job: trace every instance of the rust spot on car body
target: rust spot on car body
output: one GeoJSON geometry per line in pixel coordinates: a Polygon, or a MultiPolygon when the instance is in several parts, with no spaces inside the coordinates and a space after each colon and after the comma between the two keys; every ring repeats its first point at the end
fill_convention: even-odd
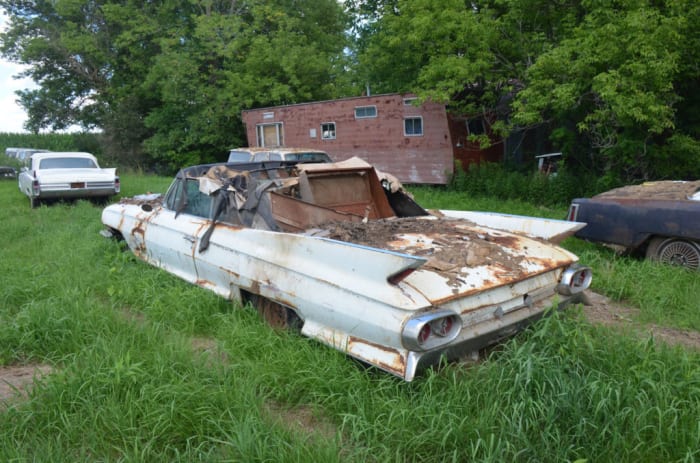
{"type": "Polygon", "coordinates": [[[378,366],[383,369],[390,371],[401,376],[406,368],[406,362],[404,357],[398,350],[357,337],[351,336],[348,339],[348,352],[365,352],[368,350],[363,348],[364,346],[368,347],[372,350],[378,351],[388,354],[386,355],[392,359],[391,363],[386,361],[386,357],[376,358],[366,358],[365,360],[368,362],[378,366]]]}
{"type": "Polygon", "coordinates": [[[233,225],[226,223],[222,222],[218,222],[216,225],[217,229],[219,227],[233,231],[239,231],[245,229],[246,227],[239,226],[237,225],[233,225]]]}
{"type": "Polygon", "coordinates": [[[516,236],[510,235],[503,235],[492,232],[484,237],[485,241],[506,247],[519,250],[525,249],[528,247],[523,244],[522,238],[516,236]]]}
{"type": "Polygon", "coordinates": [[[700,180],[687,182],[675,181],[664,181],[648,182],[638,185],[631,185],[610,190],[599,194],[593,197],[598,199],[609,198],[639,200],[651,199],[660,200],[687,200],[700,190],[700,180]]]}
{"type": "Polygon", "coordinates": [[[216,287],[214,283],[208,280],[204,279],[196,279],[194,283],[198,286],[199,286],[203,288],[211,288],[216,287]]]}
{"type": "Polygon", "coordinates": [[[302,323],[298,315],[291,307],[256,294],[249,293],[246,298],[254,307],[264,321],[270,326],[275,329],[279,329],[283,330],[290,329],[300,329],[302,323]]]}
{"type": "Polygon", "coordinates": [[[135,227],[131,230],[131,234],[134,238],[136,244],[136,248],[133,250],[137,254],[144,254],[147,250],[145,242],[145,230],[142,226],[142,222],[138,222],[135,227]]]}
{"type": "Polygon", "coordinates": [[[288,327],[287,323],[286,308],[266,298],[260,298],[256,305],[256,309],[263,319],[272,327],[276,329],[287,329],[288,327]]]}

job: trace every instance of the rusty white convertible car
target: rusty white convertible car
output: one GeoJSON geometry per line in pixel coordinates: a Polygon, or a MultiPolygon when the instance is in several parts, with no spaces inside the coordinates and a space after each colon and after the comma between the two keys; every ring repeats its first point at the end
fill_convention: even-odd
{"type": "Polygon", "coordinates": [[[164,197],[152,195],[124,199],[103,209],[104,235],[124,239],[137,256],[186,280],[231,299],[252,304],[272,326],[297,327],[303,334],[408,381],[442,358],[457,359],[515,333],[544,314],[546,310],[579,301],[591,280],[591,269],[577,263],[577,257],[552,243],[583,227],[582,223],[485,213],[442,210],[428,212],[418,205],[393,177],[382,173],[356,157],[345,162],[321,164],[217,164],[188,167],[179,172],[164,197]]]}
{"type": "Polygon", "coordinates": [[[120,193],[120,181],[115,168],[100,168],[96,158],[92,154],[80,152],[39,152],[31,155],[28,168],[22,168],[18,180],[20,191],[29,197],[31,208],[37,207],[42,200],[64,198],[105,198],[120,193]]]}

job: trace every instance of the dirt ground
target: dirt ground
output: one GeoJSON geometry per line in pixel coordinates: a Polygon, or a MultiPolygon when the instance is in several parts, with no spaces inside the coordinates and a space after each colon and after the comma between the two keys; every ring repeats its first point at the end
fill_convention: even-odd
{"type": "Polygon", "coordinates": [[[628,307],[612,301],[607,297],[587,290],[586,295],[590,305],[584,306],[584,314],[591,323],[620,328],[624,330],[631,330],[647,338],[652,336],[656,339],[673,346],[679,346],[700,351],[700,331],[684,330],[659,326],[654,324],[643,324],[633,321],[639,313],[639,309],[628,307]]]}
{"type": "Polygon", "coordinates": [[[0,366],[0,411],[7,405],[14,400],[19,400],[26,396],[28,389],[33,384],[34,378],[38,378],[51,372],[52,368],[47,365],[24,365],[20,366],[0,366]]]}
{"type": "MultiPolygon", "coordinates": [[[[640,324],[634,320],[639,313],[638,309],[619,304],[602,295],[589,291],[586,294],[590,304],[585,306],[583,310],[585,315],[591,323],[620,328],[622,330],[636,332],[641,337],[647,338],[651,336],[670,345],[678,345],[683,347],[700,351],[700,332],[663,327],[652,324],[640,324]]],[[[35,378],[51,373],[52,369],[49,365],[34,364],[36,365],[6,366],[0,366],[0,412],[8,405],[25,397],[35,378]]],[[[193,349],[197,351],[206,351],[214,349],[214,344],[206,340],[198,339],[193,341],[193,349]]]]}

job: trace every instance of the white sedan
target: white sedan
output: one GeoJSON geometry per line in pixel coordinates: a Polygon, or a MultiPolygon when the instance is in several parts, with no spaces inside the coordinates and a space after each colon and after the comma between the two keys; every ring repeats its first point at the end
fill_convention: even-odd
{"type": "Polygon", "coordinates": [[[29,197],[31,208],[37,207],[41,200],[60,198],[104,198],[120,193],[120,181],[115,168],[100,168],[96,158],[92,154],[80,152],[49,152],[32,154],[28,168],[23,168],[19,176],[19,190],[29,197]]]}

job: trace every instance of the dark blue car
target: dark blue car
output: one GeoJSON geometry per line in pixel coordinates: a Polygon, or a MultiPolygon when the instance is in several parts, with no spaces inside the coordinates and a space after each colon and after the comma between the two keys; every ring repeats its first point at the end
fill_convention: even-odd
{"type": "Polygon", "coordinates": [[[646,255],[647,258],[700,271],[700,181],[658,181],[614,189],[590,198],[577,198],[570,205],[567,220],[586,222],[587,226],[576,232],[575,236],[586,240],[614,245],[629,253],[646,255]]]}

